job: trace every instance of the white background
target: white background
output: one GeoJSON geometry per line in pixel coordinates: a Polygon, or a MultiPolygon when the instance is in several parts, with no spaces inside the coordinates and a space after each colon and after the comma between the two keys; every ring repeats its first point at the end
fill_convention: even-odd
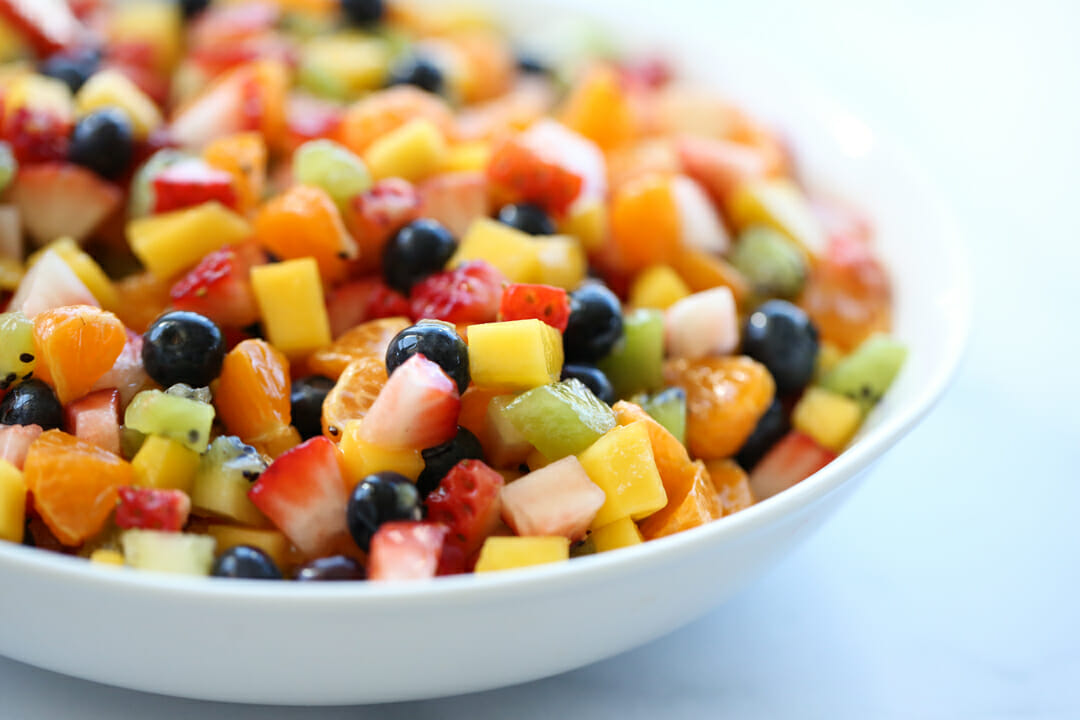
{"type": "Polygon", "coordinates": [[[858,493],[817,536],[759,582],[701,620],[655,643],[594,666],[524,686],[451,699],[368,708],[255,708],[166,699],[76,681],[0,659],[0,716],[5,718],[170,719],[491,718],[891,718],[1080,717],[1080,391],[1080,351],[1076,277],[1080,264],[1080,3],[1043,1],[850,0],[723,2],[604,2],[714,35],[719,55],[726,43],[768,54],[776,68],[824,89],[876,126],[901,139],[943,193],[969,245],[977,288],[975,325],[967,358],[956,383],[930,417],[888,455],[858,493]]]}

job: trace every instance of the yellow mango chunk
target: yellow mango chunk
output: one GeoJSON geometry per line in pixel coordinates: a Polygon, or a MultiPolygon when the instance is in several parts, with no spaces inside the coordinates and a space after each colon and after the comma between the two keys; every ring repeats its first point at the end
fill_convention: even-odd
{"type": "Polygon", "coordinates": [[[147,437],[131,462],[136,485],[149,488],[181,490],[190,495],[192,490],[200,459],[200,454],[173,440],[155,435],[151,435],[147,437]]]}
{"type": "Polygon", "coordinates": [[[92,256],[85,252],[70,238],[61,238],[35,252],[27,261],[27,270],[35,263],[45,250],[54,250],[94,296],[105,310],[115,311],[119,304],[119,294],[108,276],[92,256]]]}
{"type": "Polygon", "coordinates": [[[282,533],[276,530],[252,528],[225,524],[210,524],[205,533],[216,540],[216,553],[220,555],[230,548],[242,545],[252,546],[267,553],[279,568],[285,567],[290,559],[290,543],[282,533]]]}
{"type": "Polygon", "coordinates": [[[667,498],[654,456],[647,426],[642,420],[609,431],[580,455],[579,459],[591,480],[604,490],[607,498],[590,527],[599,528],[625,517],[637,520],[648,516],[667,505],[667,498]]]}
{"type": "Polygon", "coordinates": [[[485,171],[490,161],[492,150],[490,142],[482,141],[455,144],[448,148],[438,172],[440,173],[485,171]]]}
{"type": "Polygon", "coordinates": [[[636,276],[630,287],[629,298],[629,304],[634,307],[652,308],[664,310],[692,293],[689,287],[679,274],[671,267],[667,265],[654,265],[644,270],[636,276]]]}
{"type": "Polygon", "coordinates": [[[536,319],[521,320],[471,325],[467,329],[470,371],[473,383],[480,388],[512,392],[519,392],[559,381],[563,362],[562,337],[558,330],[536,319]]]}
{"type": "Polygon", "coordinates": [[[304,356],[330,343],[332,339],[318,266],[314,258],[302,258],[284,262],[254,267],[251,271],[252,284],[270,343],[291,359],[304,356]]]}
{"type": "Polygon", "coordinates": [[[154,2],[115,3],[108,17],[107,37],[110,43],[137,43],[150,48],[153,52],[153,61],[155,69],[160,72],[170,72],[181,58],[184,33],[183,18],[179,4],[154,2]]]}
{"type": "Polygon", "coordinates": [[[727,215],[737,229],[741,230],[753,224],[764,224],[782,232],[797,243],[812,256],[818,256],[824,251],[826,236],[805,195],[795,183],[788,179],[757,179],[742,183],[737,187],[727,203],[727,215]]]}
{"type": "Polygon", "coordinates": [[[312,88],[342,100],[350,99],[362,93],[378,89],[384,85],[391,58],[390,49],[385,41],[377,38],[361,35],[346,34],[334,36],[320,36],[308,42],[302,52],[299,73],[300,82],[312,88]]]}
{"type": "Polygon", "coordinates": [[[536,279],[537,283],[549,285],[572,291],[582,284],[586,278],[588,263],[584,249],[575,238],[567,236],[548,236],[535,242],[539,267],[536,279]]]}
{"type": "Polygon", "coordinates": [[[569,558],[569,540],[564,537],[502,537],[494,536],[486,539],[482,547],[474,571],[480,573],[511,569],[564,561],[569,558]]]}
{"type": "Polygon", "coordinates": [[[127,233],[129,243],[136,256],[153,275],[162,279],[168,279],[198,263],[205,255],[222,247],[240,242],[251,236],[253,228],[246,219],[217,202],[209,202],[194,207],[134,220],[128,224],[127,233]]]}
{"type": "Polygon", "coordinates": [[[447,151],[445,139],[434,123],[425,119],[416,119],[382,136],[368,147],[363,158],[375,181],[396,176],[415,183],[436,172],[442,165],[447,151]]]}
{"type": "Polygon", "coordinates": [[[125,565],[124,555],[119,551],[102,548],[93,551],[88,558],[89,562],[99,565],[112,566],[121,566],[125,565]]]}
{"type": "Polygon", "coordinates": [[[24,73],[14,78],[6,90],[4,108],[6,117],[10,117],[16,111],[23,108],[51,115],[65,122],[71,121],[74,114],[73,98],[69,87],[63,82],[54,78],[33,73],[24,73]]]}
{"type": "Polygon", "coordinates": [[[642,543],[644,539],[636,524],[630,517],[625,517],[590,532],[590,537],[597,552],[605,552],[642,543]]]}
{"type": "Polygon", "coordinates": [[[539,243],[526,233],[488,218],[482,218],[474,221],[462,239],[458,249],[448,262],[448,267],[453,268],[472,260],[485,260],[505,275],[510,282],[519,283],[529,283],[536,282],[540,270],[539,243]]]}
{"type": "Polygon", "coordinates": [[[155,103],[128,78],[118,70],[102,70],[90,77],[75,96],[76,113],[81,117],[101,108],[114,107],[124,113],[131,123],[134,136],[141,141],[162,124],[163,118],[155,103]]]}
{"type": "Polygon", "coordinates": [[[792,412],[792,424],[795,429],[811,437],[819,444],[837,453],[841,452],[857,431],[862,421],[862,415],[859,403],[846,396],[818,387],[810,387],[802,396],[792,412]]]}
{"type": "Polygon", "coordinates": [[[559,232],[577,238],[585,250],[591,252],[599,250],[607,239],[608,225],[607,204],[601,199],[575,205],[559,225],[559,232]]]}
{"type": "Polygon", "coordinates": [[[387,471],[396,472],[414,481],[418,478],[425,466],[421,451],[414,449],[394,449],[368,442],[361,437],[362,420],[352,420],[347,423],[340,444],[342,450],[346,484],[350,490],[369,474],[387,471]]]}
{"type": "Polygon", "coordinates": [[[13,465],[5,460],[0,460],[0,540],[18,543],[22,542],[25,528],[25,511],[27,491],[27,487],[21,471],[13,465]]]}

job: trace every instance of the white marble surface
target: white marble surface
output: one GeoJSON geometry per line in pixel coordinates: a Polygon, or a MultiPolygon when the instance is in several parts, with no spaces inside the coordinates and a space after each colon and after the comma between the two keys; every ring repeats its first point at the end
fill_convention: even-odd
{"type": "Polygon", "coordinates": [[[969,242],[977,286],[976,322],[961,376],[934,413],[890,454],[856,496],[816,537],[750,589],[695,623],[660,641],[591,667],[520,687],[443,700],[369,708],[253,708],[167,699],[73,680],[0,659],[0,716],[7,718],[173,719],[488,718],[895,718],[1080,717],[1080,521],[1080,435],[1075,274],[1080,267],[1080,228],[1076,198],[1080,183],[1079,5],[1068,1],[894,0],[742,3],[624,2],[670,23],[691,12],[723,42],[771,50],[778,66],[791,66],[906,143],[945,193],[969,242]]]}

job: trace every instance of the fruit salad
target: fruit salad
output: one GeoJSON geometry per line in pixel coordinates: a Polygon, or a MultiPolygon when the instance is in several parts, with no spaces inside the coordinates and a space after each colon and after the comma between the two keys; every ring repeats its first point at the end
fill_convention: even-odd
{"type": "Polygon", "coordinates": [[[0,0],[0,538],[108,566],[219,577],[311,581],[390,581],[519,568],[619,550],[715,522],[789,488],[829,464],[851,441],[903,366],[905,347],[890,335],[889,277],[874,253],[870,224],[853,209],[801,185],[788,147],[777,134],[722,96],[682,84],[663,59],[624,57],[581,32],[546,55],[511,37],[484,12],[442,3],[419,8],[404,0],[0,0]]]}

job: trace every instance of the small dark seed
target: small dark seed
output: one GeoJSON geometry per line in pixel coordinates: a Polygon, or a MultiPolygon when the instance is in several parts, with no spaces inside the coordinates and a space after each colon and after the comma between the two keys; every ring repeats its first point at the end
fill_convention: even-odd
{"type": "Polygon", "coordinates": [[[21,362],[26,363],[33,362],[35,359],[35,355],[28,353],[22,353],[19,357],[21,362]]]}
{"type": "Polygon", "coordinates": [[[28,380],[32,378],[33,376],[33,371],[29,371],[31,372],[26,373],[23,377],[24,380],[28,380]]]}
{"type": "Polygon", "coordinates": [[[4,381],[7,386],[14,382],[17,378],[16,373],[12,372],[6,376],[5,381],[4,381]]]}
{"type": "Polygon", "coordinates": [[[188,435],[189,442],[194,443],[199,440],[199,432],[193,429],[189,430],[188,435]]]}
{"type": "Polygon", "coordinates": [[[342,251],[337,254],[337,255],[339,259],[346,260],[348,259],[348,255],[346,252],[342,251]]]}
{"type": "Polygon", "coordinates": [[[340,431],[337,427],[333,426],[329,426],[331,427],[328,427],[328,431],[331,435],[336,436],[340,433],[340,431]]]}

